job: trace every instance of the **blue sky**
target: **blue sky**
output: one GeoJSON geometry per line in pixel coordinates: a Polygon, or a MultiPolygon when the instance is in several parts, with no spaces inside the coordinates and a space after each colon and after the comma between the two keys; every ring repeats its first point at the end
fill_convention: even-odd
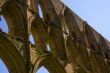
{"type": "MultiPolygon", "coordinates": [[[[109,35],[110,31],[110,0],[62,0],[68,7],[69,5],[69,9],[70,8],[83,19],[87,21],[92,27],[100,33],[106,38],[109,40],[110,40],[110,33],[109,35]]],[[[0,73],[8,73],[4,64],[0,59],[0,73]]],[[[4,20],[3,21],[3,17],[1,22],[0,20],[0,27],[3,28],[3,31],[7,32],[7,28],[5,24],[6,24],[4,20]]],[[[38,71],[37,73],[48,73],[46,69],[43,67],[41,67],[38,71]]]]}
{"type": "Polygon", "coordinates": [[[1,59],[0,60],[0,73],[8,73],[8,71],[5,65],[1,59]]]}
{"type": "Polygon", "coordinates": [[[85,20],[96,30],[109,40],[110,40],[110,34],[109,36],[110,32],[110,0],[63,0],[66,5],[67,5],[75,12],[83,19],[85,20]]]}

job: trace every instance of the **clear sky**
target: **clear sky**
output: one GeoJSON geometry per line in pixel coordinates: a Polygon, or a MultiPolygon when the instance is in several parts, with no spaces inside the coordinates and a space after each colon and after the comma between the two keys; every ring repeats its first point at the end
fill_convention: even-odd
{"type": "MultiPolygon", "coordinates": [[[[92,27],[100,33],[106,38],[109,40],[110,40],[110,33],[109,35],[110,31],[110,0],[62,0],[68,7],[69,5],[69,9],[70,8],[83,19],[87,21],[92,27]]],[[[8,73],[5,66],[1,60],[0,61],[0,73],[8,73]]],[[[3,17],[1,22],[0,20],[0,27],[3,28],[3,31],[7,32],[7,27],[4,25],[6,24],[4,20],[3,21],[3,17]]],[[[38,71],[37,73],[48,73],[46,69],[43,67],[41,67],[38,71]]],[[[31,38],[32,40],[32,37],[31,38]]]]}
{"type": "Polygon", "coordinates": [[[109,40],[110,40],[110,0],[63,0],[66,5],[68,6],[75,12],[83,19],[85,20],[96,30],[109,40]]]}

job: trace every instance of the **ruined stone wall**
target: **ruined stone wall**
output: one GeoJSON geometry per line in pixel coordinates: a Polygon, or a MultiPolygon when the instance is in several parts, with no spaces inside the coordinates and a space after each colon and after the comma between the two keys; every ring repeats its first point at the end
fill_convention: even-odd
{"type": "Polygon", "coordinates": [[[91,27],[87,22],[83,20],[78,16],[59,0],[0,0],[0,15],[3,15],[7,22],[9,30],[9,33],[4,33],[1,29],[0,34],[0,58],[4,61],[8,68],[10,73],[36,73],[37,70],[42,66],[44,66],[51,73],[109,73],[110,71],[110,42],[108,41],[91,27]],[[32,34],[34,38],[35,44],[30,43],[29,38],[30,34],[32,34]],[[39,14],[39,10],[38,6],[40,6],[42,10],[43,15],[43,19],[39,14]],[[47,43],[50,47],[50,50],[48,50],[47,45],[47,43]]]}

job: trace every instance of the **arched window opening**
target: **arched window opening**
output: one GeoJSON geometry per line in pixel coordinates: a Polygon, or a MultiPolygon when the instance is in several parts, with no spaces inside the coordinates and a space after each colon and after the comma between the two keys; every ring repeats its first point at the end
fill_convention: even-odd
{"type": "Polygon", "coordinates": [[[1,14],[0,19],[0,31],[2,31],[6,33],[8,33],[9,29],[8,31],[8,27],[7,24],[3,16],[1,14]]]}
{"type": "Polygon", "coordinates": [[[43,13],[41,8],[39,4],[38,6],[39,14],[42,19],[43,17],[43,13]]]}
{"type": "Polygon", "coordinates": [[[32,34],[31,34],[29,38],[29,41],[32,42],[30,43],[35,45],[35,42],[33,37],[32,34]]]}
{"type": "Polygon", "coordinates": [[[40,67],[36,73],[49,73],[49,72],[43,65],[41,68],[40,67]]]}
{"type": "Polygon", "coordinates": [[[49,51],[51,51],[50,46],[49,44],[46,44],[48,52],[49,51]]]}
{"type": "Polygon", "coordinates": [[[6,66],[2,60],[0,58],[0,73],[9,73],[9,72],[6,66]]]}

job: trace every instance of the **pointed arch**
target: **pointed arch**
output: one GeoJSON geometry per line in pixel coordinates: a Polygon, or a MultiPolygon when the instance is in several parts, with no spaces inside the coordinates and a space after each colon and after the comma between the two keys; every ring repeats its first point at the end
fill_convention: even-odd
{"type": "Polygon", "coordinates": [[[24,14],[25,9],[26,11],[25,6],[21,5],[19,5],[20,3],[14,0],[9,0],[5,2],[5,0],[3,0],[4,2],[1,7],[1,13],[0,11],[1,15],[3,15],[7,23],[9,30],[9,34],[16,36],[22,37],[27,35],[23,33],[26,33],[24,32],[29,30],[28,29],[24,27],[27,27],[29,25],[26,25],[25,18],[26,14],[24,14]]]}
{"type": "Polygon", "coordinates": [[[7,39],[9,38],[6,38],[1,32],[0,35],[0,58],[3,60],[7,67],[10,73],[26,73],[25,69],[26,71],[25,67],[25,64],[23,59],[21,55],[14,45],[7,39]],[[14,60],[13,61],[13,59],[14,59],[14,60]]]}
{"type": "Polygon", "coordinates": [[[51,73],[66,73],[65,69],[64,69],[57,59],[52,56],[52,54],[48,54],[50,53],[46,54],[45,54],[41,56],[39,60],[37,60],[35,65],[34,66],[33,71],[32,69],[32,73],[36,73],[36,72],[39,68],[43,66],[51,73]]]}
{"type": "Polygon", "coordinates": [[[32,34],[35,41],[36,48],[39,49],[47,50],[46,45],[47,40],[47,36],[46,27],[45,28],[46,25],[45,24],[39,16],[37,17],[33,17],[30,19],[31,29],[32,34]]]}

